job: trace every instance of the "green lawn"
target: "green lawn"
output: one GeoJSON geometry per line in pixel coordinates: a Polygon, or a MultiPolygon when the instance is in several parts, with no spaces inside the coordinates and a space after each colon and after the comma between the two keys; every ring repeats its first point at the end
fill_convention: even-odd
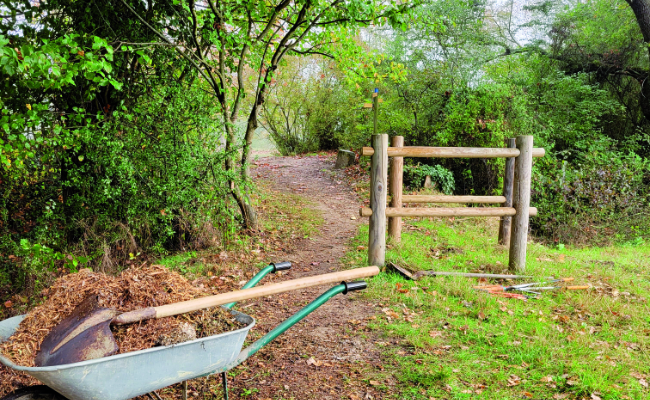
{"type": "MultiPolygon", "coordinates": [[[[427,277],[414,283],[389,272],[371,280],[366,296],[376,305],[378,312],[370,327],[378,331],[389,363],[382,372],[369,375],[368,380],[388,393],[398,391],[394,398],[415,399],[643,399],[649,398],[650,364],[648,352],[650,329],[647,299],[650,292],[650,245],[646,244],[600,248],[552,248],[529,242],[526,274],[535,276],[529,280],[513,281],[511,284],[540,281],[547,277],[573,277],[575,285],[591,285],[588,291],[555,291],[544,293],[540,298],[525,300],[500,298],[472,289],[478,280],[465,278],[427,277]]],[[[475,272],[506,272],[508,260],[508,249],[497,245],[497,222],[483,219],[445,219],[419,221],[409,220],[399,245],[388,246],[387,261],[417,269],[475,272]]],[[[366,249],[361,249],[349,254],[349,261],[363,266],[366,261],[366,249]]],[[[367,225],[355,240],[355,246],[367,246],[367,225]]]]}

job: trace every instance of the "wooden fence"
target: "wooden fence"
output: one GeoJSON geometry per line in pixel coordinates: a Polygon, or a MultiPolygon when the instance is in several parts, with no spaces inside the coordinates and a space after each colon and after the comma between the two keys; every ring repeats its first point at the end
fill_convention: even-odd
{"type": "Polygon", "coordinates": [[[392,147],[388,147],[388,134],[372,135],[372,147],[363,147],[361,156],[372,156],[370,178],[370,208],[361,208],[360,216],[370,217],[369,228],[368,265],[384,265],[386,245],[386,221],[388,217],[388,234],[394,241],[401,241],[401,217],[440,217],[461,216],[478,217],[497,216],[502,217],[499,232],[499,243],[510,246],[509,261],[510,270],[520,272],[525,271],[527,235],[529,223],[529,217],[537,215],[537,209],[530,206],[530,198],[532,158],[545,156],[545,149],[533,148],[533,136],[520,136],[515,139],[506,139],[506,148],[404,147],[404,137],[398,136],[392,137],[392,147]],[[403,157],[474,158],[488,158],[505,157],[506,161],[503,196],[443,196],[403,195],[403,157]],[[477,204],[500,204],[502,207],[441,208],[402,208],[404,203],[454,203],[477,204]],[[388,157],[392,157],[390,167],[390,186],[388,186],[388,157]],[[390,207],[386,207],[388,194],[391,198],[390,207]]]}

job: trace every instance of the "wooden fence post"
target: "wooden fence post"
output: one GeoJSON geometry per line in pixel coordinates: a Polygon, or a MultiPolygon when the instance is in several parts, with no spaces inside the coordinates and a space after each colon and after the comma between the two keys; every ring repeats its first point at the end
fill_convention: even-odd
{"type": "MultiPolygon", "coordinates": [[[[505,172],[503,186],[503,195],[506,200],[502,207],[512,207],[513,201],[513,189],[514,181],[515,161],[514,157],[505,158],[505,172]]],[[[498,244],[510,246],[511,228],[511,222],[512,218],[509,216],[505,216],[501,218],[499,231],[498,244]]],[[[508,138],[504,140],[507,148],[516,148],[516,138],[508,138]]]]}
{"type": "Polygon", "coordinates": [[[524,273],[526,265],[526,258],[527,236],[529,224],[529,215],[531,184],[532,162],[533,136],[518,136],[516,139],[516,146],[520,151],[520,155],[516,157],[515,164],[513,203],[516,213],[512,221],[509,260],[509,270],[524,273]]]}
{"type": "Polygon", "coordinates": [[[371,162],[371,168],[370,207],[372,211],[369,222],[368,265],[383,266],[385,262],[386,238],[386,215],[387,183],[387,177],[388,157],[387,153],[388,143],[388,134],[372,135],[372,144],[374,151],[371,162]]]}
{"type": "MultiPolygon", "coordinates": [[[[389,193],[391,196],[391,201],[390,206],[393,208],[402,208],[403,176],[403,157],[392,157],[390,167],[390,180],[389,193]]],[[[402,217],[388,217],[388,235],[394,242],[401,242],[401,229],[402,217]]],[[[391,147],[403,147],[404,143],[404,137],[400,136],[394,136],[391,140],[391,147]]]]}

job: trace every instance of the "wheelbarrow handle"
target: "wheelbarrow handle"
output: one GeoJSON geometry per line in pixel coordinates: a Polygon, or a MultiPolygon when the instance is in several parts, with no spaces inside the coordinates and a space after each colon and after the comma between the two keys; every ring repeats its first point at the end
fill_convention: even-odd
{"type": "Polygon", "coordinates": [[[365,281],[345,282],[331,288],[300,310],[284,321],[278,326],[256,341],[241,351],[237,359],[223,370],[229,370],[240,364],[253,355],[263,347],[285,332],[290,328],[299,322],[333,297],[341,293],[346,294],[352,291],[361,290],[367,288],[367,284],[365,281]]]}
{"type": "MultiPolygon", "coordinates": [[[[277,263],[272,263],[268,265],[261,270],[242,287],[242,289],[247,289],[255,286],[269,273],[275,273],[281,271],[289,270],[292,266],[291,262],[285,261],[277,263]]],[[[233,302],[223,305],[224,308],[231,309],[236,305],[236,302],[233,302]]]]}

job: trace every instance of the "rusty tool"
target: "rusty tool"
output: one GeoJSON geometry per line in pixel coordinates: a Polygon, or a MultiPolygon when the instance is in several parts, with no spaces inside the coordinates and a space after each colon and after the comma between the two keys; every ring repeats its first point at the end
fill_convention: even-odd
{"type": "Polygon", "coordinates": [[[521,291],[534,294],[539,295],[541,290],[554,290],[558,289],[573,290],[585,290],[589,288],[589,286],[546,286],[544,287],[539,285],[573,281],[574,278],[561,278],[543,282],[538,282],[508,286],[494,285],[486,285],[474,286],[475,289],[488,292],[494,294],[512,291],[521,291]]]}
{"type": "Polygon", "coordinates": [[[98,307],[98,296],[87,297],[69,316],[51,330],[45,338],[35,359],[35,364],[39,367],[65,364],[89,360],[114,355],[119,349],[110,329],[110,324],[121,325],[156,318],[161,318],[244,300],[315,286],[333,283],[377,275],[379,271],[378,266],[367,267],[314,276],[225,293],[156,307],[151,307],[124,313],[111,309],[98,307]]]}

